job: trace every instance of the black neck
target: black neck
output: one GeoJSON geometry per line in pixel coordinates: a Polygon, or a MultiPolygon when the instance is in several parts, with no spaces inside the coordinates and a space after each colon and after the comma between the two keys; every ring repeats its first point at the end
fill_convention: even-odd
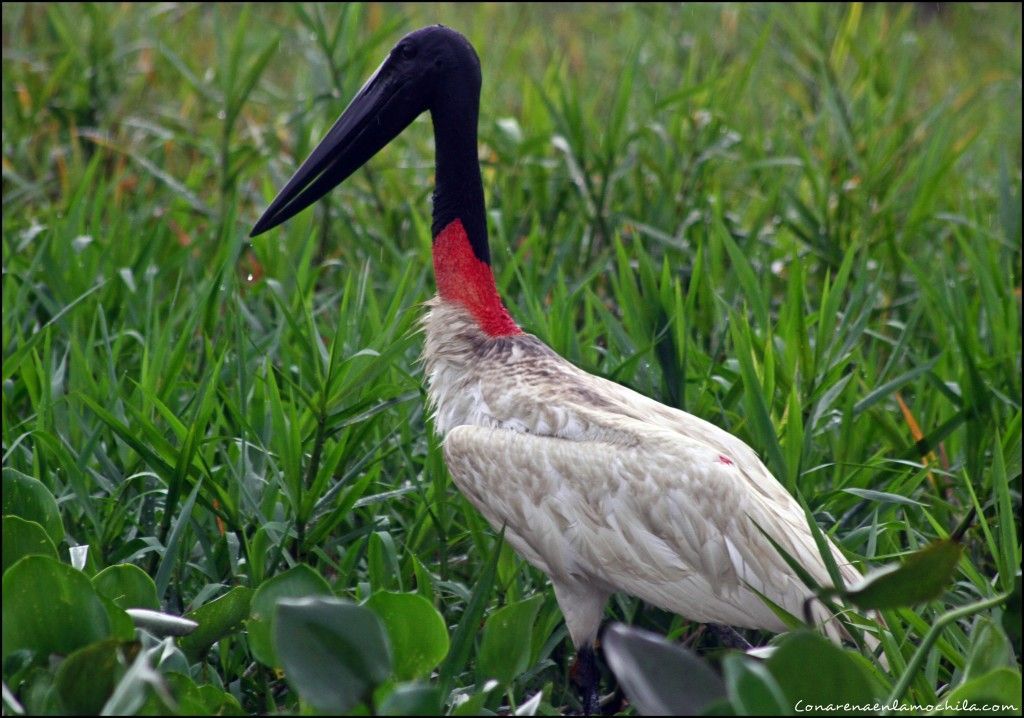
{"type": "Polygon", "coordinates": [[[436,164],[433,209],[432,235],[435,237],[454,220],[459,219],[466,231],[475,256],[489,265],[490,260],[483,188],[478,157],[477,132],[479,97],[471,92],[460,93],[456,92],[442,98],[431,110],[435,141],[436,164]]]}

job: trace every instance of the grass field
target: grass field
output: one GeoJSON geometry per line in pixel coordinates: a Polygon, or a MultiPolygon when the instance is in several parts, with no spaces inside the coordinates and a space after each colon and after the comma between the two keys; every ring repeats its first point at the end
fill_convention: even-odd
{"type": "Polygon", "coordinates": [[[803,683],[826,683],[854,663],[868,696],[922,705],[958,698],[1020,703],[1020,606],[1021,414],[1021,8],[1018,4],[722,5],[10,5],[3,12],[3,712],[294,713],[311,710],[566,713],[580,710],[568,676],[572,648],[547,579],[515,556],[452,486],[425,408],[416,322],[433,289],[430,262],[431,131],[424,117],[318,207],[250,243],[249,227],[396,40],[407,31],[439,20],[465,33],[479,50],[484,74],[480,135],[495,273],[507,305],[520,323],[574,363],[722,426],[750,443],[846,554],[865,568],[890,564],[948,534],[976,508],[953,579],[938,598],[883,611],[885,661],[847,650],[803,655],[803,669],[736,657],[685,620],[619,595],[606,616],[684,642],[723,672],[728,693],[718,712],[790,711],[803,683]],[[371,637],[320,656],[315,632],[281,635],[273,621],[274,597],[315,594],[365,602],[338,635],[375,613],[386,623],[393,663],[374,673],[371,637]],[[122,609],[139,606],[202,619],[199,633],[171,644],[133,629],[122,609]],[[325,703],[293,667],[310,656],[324,662],[359,704],[325,703]]]}

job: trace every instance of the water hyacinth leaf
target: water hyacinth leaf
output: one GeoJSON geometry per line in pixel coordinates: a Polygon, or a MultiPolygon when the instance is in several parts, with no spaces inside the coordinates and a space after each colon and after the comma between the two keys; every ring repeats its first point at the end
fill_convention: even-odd
{"type": "Polygon", "coordinates": [[[54,685],[64,708],[69,714],[88,715],[98,714],[110,696],[118,679],[123,672],[122,661],[130,662],[137,653],[139,647],[137,643],[125,643],[115,639],[109,639],[90,644],[74,652],[62,662],[55,676],[54,685]]]}
{"type": "Polygon", "coordinates": [[[401,590],[400,580],[401,572],[399,568],[397,549],[393,539],[388,532],[378,531],[370,535],[367,550],[368,574],[371,585],[376,592],[393,588],[401,590]]]}
{"type": "Polygon", "coordinates": [[[311,596],[331,596],[332,592],[328,583],[317,572],[305,565],[299,565],[266,581],[258,588],[252,598],[248,625],[249,644],[255,658],[266,666],[280,667],[274,651],[272,627],[276,602],[284,598],[301,598],[311,596]]]}
{"type": "MultiPolygon", "coordinates": [[[[543,8],[483,3],[447,17],[477,45],[483,76],[479,153],[496,287],[516,321],[578,367],[699,417],[750,444],[778,472],[763,417],[780,441],[782,484],[803,496],[831,541],[856,563],[900,564],[973,504],[982,515],[946,592],[930,602],[882,611],[885,624],[839,597],[855,627],[882,640],[894,685],[909,674],[901,702],[928,705],[1000,666],[969,665],[983,615],[1019,637],[1020,605],[1010,594],[1020,564],[1021,306],[1020,5],[852,4],[685,6],[543,8]],[[943,624],[924,642],[946,612],[985,596],[998,603],[943,624]],[[752,366],[766,415],[743,383],[752,366]]],[[[19,3],[4,6],[4,464],[47,486],[67,523],[55,556],[90,577],[122,561],[165,576],[167,610],[203,609],[237,583],[252,589],[302,562],[321,574],[336,594],[360,603],[378,591],[418,591],[445,616],[451,643],[440,686],[443,709],[518,713],[544,684],[538,715],[576,705],[565,622],[542,572],[503,548],[493,583],[483,578],[496,531],[455,488],[444,462],[444,433],[425,394],[420,319],[437,288],[430,261],[435,150],[429,114],[322,201],[263,238],[247,239],[250,225],[405,31],[438,21],[436,7],[363,4],[228,5],[19,3]],[[501,606],[545,594],[532,629],[530,666],[506,690],[476,685],[485,620],[501,606]],[[200,476],[204,482],[175,552],[165,550],[182,505],[200,476]],[[390,572],[390,557],[373,532],[393,537],[402,576],[390,572]],[[280,34],[280,52],[257,64],[280,34]]],[[[278,671],[255,661],[244,623],[190,656],[192,680],[225,696],[234,691],[246,714],[313,714],[278,671]]],[[[5,676],[4,713],[59,713],[45,699],[62,658],[37,666],[20,650],[5,660],[30,680],[5,676]]],[[[680,641],[690,622],[623,595],[607,613],[680,641]]],[[[377,713],[399,683],[388,681],[348,713],[377,713]]],[[[100,592],[115,636],[129,617],[100,592]]],[[[748,712],[761,707],[742,673],[737,680],[748,712]]],[[[167,709],[149,688],[138,712],[167,709]]],[[[753,583],[786,606],[777,581],[753,583]]],[[[149,660],[176,694],[168,669],[149,660]]]]}
{"type": "Polygon", "coordinates": [[[946,538],[912,554],[901,564],[885,567],[867,575],[861,585],[839,594],[862,610],[887,609],[911,606],[939,597],[950,583],[962,553],[962,548],[959,542],[946,538]]]}
{"type": "Polygon", "coordinates": [[[233,695],[210,684],[204,684],[199,686],[199,690],[206,707],[206,713],[210,715],[231,715],[240,716],[245,714],[239,702],[233,695]]]}
{"type": "Polygon", "coordinates": [[[983,616],[978,618],[971,635],[971,646],[968,652],[966,664],[963,673],[963,683],[967,682],[1003,667],[1011,667],[1015,665],[1014,651],[1007,636],[999,625],[983,616]]]}
{"type": "MultiPolygon", "coordinates": [[[[863,659],[858,655],[841,649],[821,635],[808,631],[798,631],[785,636],[765,665],[782,691],[791,710],[800,710],[798,703],[803,706],[821,706],[851,704],[863,705],[872,703],[880,696],[881,691],[862,664],[863,659]]],[[[837,712],[844,712],[840,706],[837,712]]]]}
{"type": "Polygon", "coordinates": [[[100,599],[103,604],[107,614],[110,626],[109,637],[124,641],[132,641],[135,637],[135,625],[132,619],[125,610],[120,607],[107,597],[98,593],[100,599]]]}
{"type": "MultiPolygon", "coordinates": [[[[1022,680],[1021,673],[1015,669],[1004,667],[965,682],[944,697],[943,704],[952,707],[967,704],[990,706],[990,710],[986,711],[985,715],[1021,715],[1022,680]]],[[[947,715],[961,714],[954,710],[947,710],[942,714],[947,715]]]]}
{"type": "Polygon", "coordinates": [[[145,706],[150,714],[166,714],[169,708],[174,705],[174,700],[168,690],[163,676],[150,665],[150,657],[162,647],[158,646],[153,649],[140,651],[123,676],[118,682],[109,698],[100,711],[101,715],[134,715],[145,706]]]}
{"type": "Polygon", "coordinates": [[[783,715],[789,712],[785,696],[773,677],[762,662],[750,660],[737,653],[731,653],[723,659],[724,676],[731,704],[738,715],[783,715]]]}
{"type": "Polygon", "coordinates": [[[3,574],[2,631],[2,654],[5,658],[14,651],[28,649],[44,659],[52,653],[65,654],[109,636],[110,622],[104,604],[87,577],[80,572],[50,557],[44,556],[28,556],[18,561],[3,574]]]}
{"type": "Polygon", "coordinates": [[[54,559],[58,558],[57,550],[52,540],[40,524],[35,521],[27,520],[17,516],[11,515],[2,517],[2,570],[4,571],[22,557],[29,555],[45,555],[54,559]]]}
{"type": "Polygon", "coordinates": [[[478,683],[482,683],[488,679],[497,680],[501,686],[507,685],[527,668],[529,663],[531,644],[529,639],[537,612],[543,600],[543,596],[535,596],[528,599],[502,607],[489,616],[484,626],[478,657],[477,671],[478,683]]]}
{"type": "Polygon", "coordinates": [[[379,704],[376,714],[384,716],[419,716],[442,715],[442,706],[440,693],[437,687],[422,683],[417,682],[396,685],[379,704]]]}
{"type": "Polygon", "coordinates": [[[34,521],[42,527],[55,545],[59,545],[64,538],[64,529],[55,498],[42,482],[32,477],[10,468],[4,468],[2,474],[2,514],[18,516],[29,521],[34,521]]]}
{"type": "Polygon", "coordinates": [[[416,591],[420,595],[432,605],[434,600],[434,594],[433,579],[430,572],[420,559],[415,554],[411,554],[410,557],[412,562],[416,585],[416,591]]]}
{"type": "Polygon", "coordinates": [[[178,672],[168,672],[164,674],[169,690],[175,701],[178,715],[202,715],[209,712],[204,696],[198,685],[188,676],[178,672]]]}
{"type": "Polygon", "coordinates": [[[446,657],[449,647],[449,639],[444,619],[428,601],[418,594],[386,592],[377,592],[368,599],[365,605],[374,611],[384,624],[388,634],[394,658],[395,675],[397,679],[405,681],[425,676],[446,657]]]}
{"type": "Polygon", "coordinates": [[[198,624],[196,630],[178,642],[180,648],[192,658],[224,637],[240,629],[244,620],[249,614],[253,591],[245,586],[237,586],[221,596],[186,614],[186,618],[190,619],[198,624]]]}
{"type": "MultiPolygon", "coordinates": [[[[27,673],[27,690],[21,691],[18,697],[24,704],[24,713],[30,716],[59,715],[63,709],[58,695],[54,689],[54,672],[35,665],[27,673]]],[[[3,687],[7,687],[5,682],[3,687]]]]}
{"type": "Polygon", "coordinates": [[[392,661],[385,628],[375,613],[369,609],[338,598],[311,597],[299,599],[281,599],[277,604],[274,626],[274,646],[289,683],[303,699],[320,711],[328,713],[344,713],[365,699],[376,685],[386,680],[391,674],[392,661]]]}
{"type": "Polygon", "coordinates": [[[725,685],[712,668],[694,653],[653,633],[622,624],[615,623],[609,626],[602,638],[605,658],[630,702],[643,715],[692,715],[700,713],[717,701],[726,697],[725,685]]]}
{"type": "Polygon", "coordinates": [[[141,608],[155,610],[159,609],[155,583],[143,570],[132,564],[117,564],[106,568],[92,578],[92,582],[97,591],[111,600],[118,606],[125,609],[132,608],[141,608]]]}
{"type": "Polygon", "coordinates": [[[189,673],[189,661],[176,645],[174,637],[163,637],[158,643],[147,649],[153,660],[154,668],[164,675],[173,672],[185,674],[189,673]]]}

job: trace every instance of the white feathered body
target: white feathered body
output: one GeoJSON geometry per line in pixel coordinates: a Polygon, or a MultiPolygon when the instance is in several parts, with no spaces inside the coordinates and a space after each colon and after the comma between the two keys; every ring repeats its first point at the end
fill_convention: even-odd
{"type": "MultiPolygon", "coordinates": [[[[424,363],[429,396],[448,467],[458,488],[522,557],[549,576],[576,646],[594,640],[609,594],[621,591],[692,620],[780,632],[786,628],[755,590],[798,617],[810,592],[761,533],[758,526],[801,563],[822,586],[832,584],[800,507],[744,442],[712,424],[574,367],[531,334],[489,338],[461,306],[435,297],[424,320],[424,363]]],[[[832,547],[847,583],[861,575],[832,547]]],[[[825,628],[835,638],[840,629],[831,621],[825,628]]],[[[818,603],[817,619],[828,618],[818,603]]]]}

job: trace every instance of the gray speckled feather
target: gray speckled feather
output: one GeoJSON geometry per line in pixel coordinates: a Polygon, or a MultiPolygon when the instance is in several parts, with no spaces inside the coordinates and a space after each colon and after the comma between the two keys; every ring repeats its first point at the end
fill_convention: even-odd
{"type": "MultiPolygon", "coordinates": [[[[464,309],[435,297],[423,322],[425,336],[424,363],[429,395],[449,470],[457,486],[497,530],[504,525],[508,542],[528,561],[550,576],[576,646],[594,639],[608,595],[620,590],[693,620],[778,631],[786,628],[750,587],[799,616],[809,592],[756,527],[760,526],[802,564],[823,586],[831,583],[800,507],[745,443],[712,424],[576,368],[530,334],[488,338],[464,309]]],[[[847,581],[859,580],[860,573],[832,548],[847,581]]],[[[835,638],[840,629],[831,621],[825,628],[835,638]]],[[[819,621],[829,618],[819,607],[819,621]]]]}

